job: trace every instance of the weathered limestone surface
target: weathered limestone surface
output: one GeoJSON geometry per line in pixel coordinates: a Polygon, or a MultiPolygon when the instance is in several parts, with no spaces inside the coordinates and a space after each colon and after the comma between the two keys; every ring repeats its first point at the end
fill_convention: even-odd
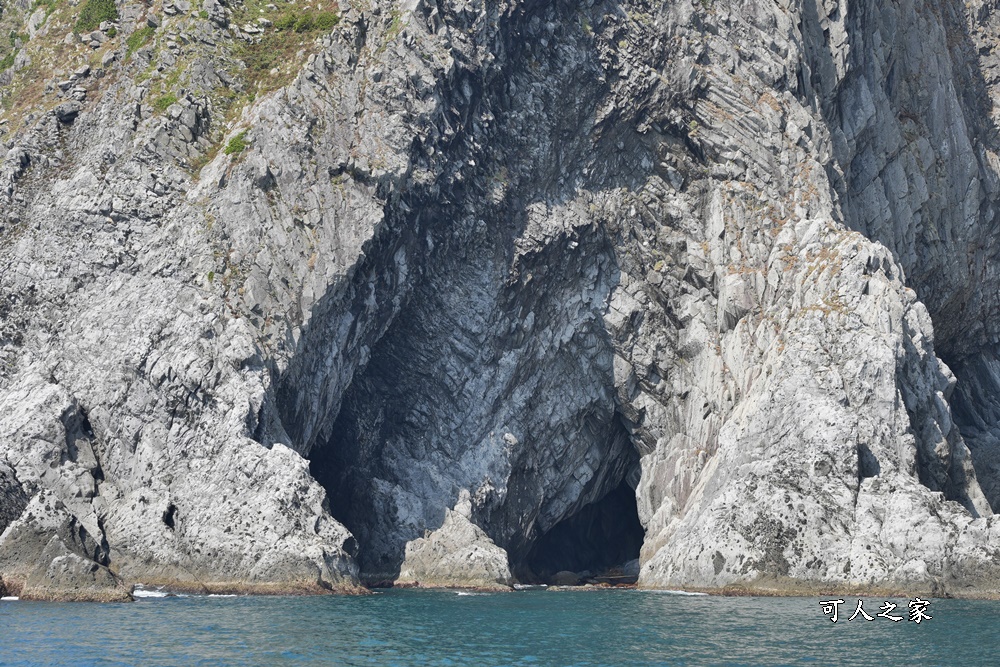
{"type": "Polygon", "coordinates": [[[463,491],[454,510],[446,510],[445,519],[441,527],[426,536],[408,543],[399,576],[396,580],[397,585],[414,585],[424,587],[461,587],[485,590],[509,590],[513,582],[508,563],[507,553],[495,545],[482,529],[470,521],[472,506],[468,491],[463,491]]]}
{"type": "Polygon", "coordinates": [[[63,504],[46,491],[41,491],[25,507],[21,516],[7,527],[0,537],[0,568],[4,573],[4,584],[7,591],[27,600],[117,601],[131,601],[131,589],[106,567],[108,561],[106,545],[97,543],[84,527],[68,512],[63,504]]]}
{"type": "MultiPolygon", "coordinates": [[[[228,23],[226,3],[206,3],[207,20],[176,10],[152,17],[138,2],[121,4],[121,33],[157,25],[152,44],[133,53],[113,41],[84,89],[52,87],[28,114],[0,126],[5,150],[0,171],[0,577],[37,598],[101,597],[137,582],[197,590],[352,591],[362,579],[458,585],[506,584],[542,535],[626,482],[633,487],[644,532],[640,586],[798,590],[832,587],[1000,596],[1000,332],[997,218],[1000,165],[994,98],[1000,97],[1000,58],[993,54],[1000,17],[991,2],[947,0],[678,0],[379,2],[344,8],[339,25],[316,40],[281,88],[229,107],[249,83],[236,44],[255,37],[228,23]],[[181,62],[184,83],[165,112],[151,103],[181,62]],[[248,147],[228,155],[220,148],[238,135],[248,147]]],[[[30,38],[0,82],[1,91],[42,60],[55,27],[22,11],[4,17],[22,21],[30,38]]]]}

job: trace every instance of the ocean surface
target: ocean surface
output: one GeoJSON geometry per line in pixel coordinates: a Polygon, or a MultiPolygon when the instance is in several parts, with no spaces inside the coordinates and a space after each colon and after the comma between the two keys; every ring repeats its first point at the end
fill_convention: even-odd
{"type": "MultiPolygon", "coordinates": [[[[191,597],[143,598],[132,604],[70,604],[0,601],[0,665],[256,666],[353,665],[405,666],[440,665],[454,666],[739,665],[997,665],[1000,639],[1000,602],[930,600],[925,612],[932,620],[895,622],[877,616],[885,600],[864,598],[864,610],[876,620],[847,620],[857,607],[857,598],[846,598],[835,624],[823,612],[819,598],[733,598],[679,595],[639,591],[531,591],[495,594],[390,590],[363,597],[191,597]]],[[[896,600],[894,615],[907,616],[907,600],[896,600]]]]}

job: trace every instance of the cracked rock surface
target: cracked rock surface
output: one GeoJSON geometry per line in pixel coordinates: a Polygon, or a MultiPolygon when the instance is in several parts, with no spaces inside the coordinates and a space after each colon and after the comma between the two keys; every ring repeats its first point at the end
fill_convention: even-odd
{"type": "Polygon", "coordinates": [[[0,96],[17,114],[0,113],[0,570],[3,585],[47,598],[113,597],[136,582],[198,591],[353,592],[363,582],[400,580],[447,585],[508,584],[542,536],[625,484],[634,491],[643,540],[639,586],[796,592],[833,589],[1000,596],[1000,316],[996,205],[999,193],[997,8],[983,0],[726,0],[539,2],[535,0],[343,3],[337,22],[297,40],[276,21],[244,22],[248,1],[164,4],[119,3],[116,38],[106,26],[74,43],[59,18],[16,8],[1,18],[21,32],[0,82],[0,96]],[[287,60],[267,60],[260,50],[277,44],[287,60]]]}
{"type": "Polygon", "coordinates": [[[506,552],[495,545],[482,529],[470,521],[471,511],[471,500],[467,491],[463,491],[454,510],[446,510],[444,522],[441,527],[407,544],[405,556],[396,584],[426,587],[460,587],[491,590],[509,590],[513,580],[510,571],[506,552]]]}

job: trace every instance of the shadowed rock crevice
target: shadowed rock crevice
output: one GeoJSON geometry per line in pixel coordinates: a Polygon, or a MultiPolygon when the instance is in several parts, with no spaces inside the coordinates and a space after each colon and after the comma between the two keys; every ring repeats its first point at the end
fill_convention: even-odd
{"type": "Polygon", "coordinates": [[[979,483],[994,512],[1000,510],[1000,397],[1000,362],[994,352],[987,351],[979,355],[950,364],[959,379],[950,401],[955,422],[968,446],[979,483]]]}
{"type": "Polygon", "coordinates": [[[29,496],[25,491],[11,468],[4,463],[0,461],[0,535],[4,532],[8,525],[19,517],[29,501],[29,496]]]}
{"type": "Polygon", "coordinates": [[[173,530],[175,529],[177,507],[173,504],[169,504],[167,508],[164,512],[162,518],[164,524],[168,529],[173,530]]]}

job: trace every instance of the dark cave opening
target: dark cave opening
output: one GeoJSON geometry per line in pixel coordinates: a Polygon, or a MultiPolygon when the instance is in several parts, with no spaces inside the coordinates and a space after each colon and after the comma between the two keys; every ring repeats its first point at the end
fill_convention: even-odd
{"type": "Polygon", "coordinates": [[[391,502],[382,501],[374,495],[378,480],[391,476],[380,464],[380,440],[385,437],[383,420],[376,418],[377,426],[364,419],[370,416],[365,408],[378,409],[375,402],[359,405],[349,389],[328,437],[314,448],[309,457],[311,474],[327,491],[326,507],[332,517],[345,526],[353,535],[351,551],[359,566],[361,579],[365,585],[376,586],[393,581],[398,574],[402,558],[380,558],[379,546],[383,546],[373,535],[372,528],[381,519],[391,518],[395,513],[391,502]]]}
{"type": "Polygon", "coordinates": [[[519,565],[515,565],[515,575],[522,583],[571,585],[589,583],[629,584],[636,581],[638,574],[637,564],[645,533],[638,516],[635,490],[624,480],[600,500],[585,506],[577,513],[561,521],[535,541],[527,555],[519,565]]]}
{"type": "Polygon", "coordinates": [[[162,516],[163,523],[168,529],[173,530],[175,529],[175,518],[177,509],[175,505],[170,503],[162,516]]]}

